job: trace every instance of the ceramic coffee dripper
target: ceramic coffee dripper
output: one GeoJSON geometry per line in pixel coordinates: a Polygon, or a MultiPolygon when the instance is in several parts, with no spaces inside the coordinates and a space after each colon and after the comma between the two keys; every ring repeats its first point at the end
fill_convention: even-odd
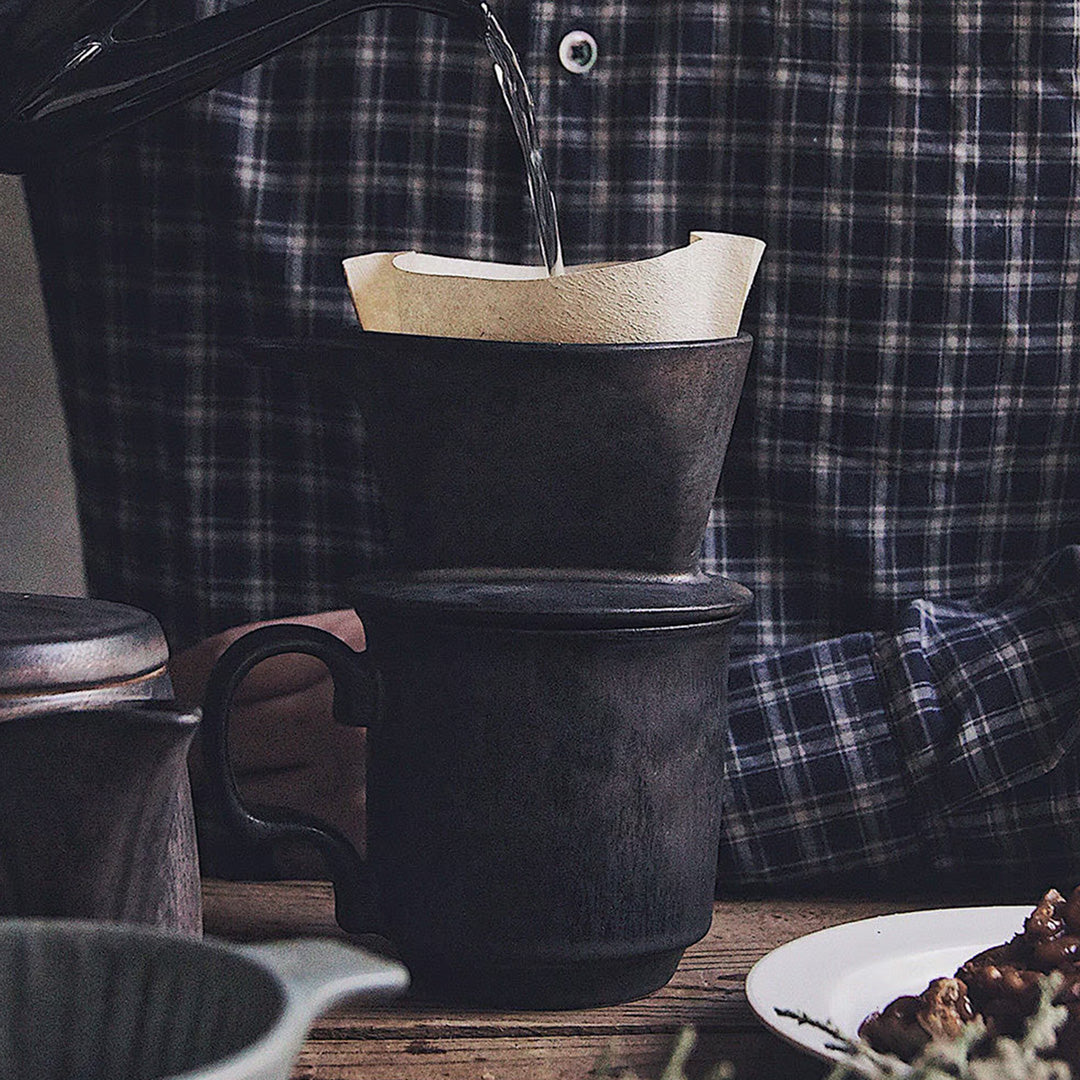
{"type": "Polygon", "coordinates": [[[355,396],[370,435],[373,470],[385,496],[394,571],[486,567],[517,567],[611,575],[689,574],[695,569],[747,368],[752,338],[738,332],[743,308],[766,245],[741,234],[694,230],[686,244],[642,259],[570,266],[551,276],[538,267],[441,257],[420,252],[374,252],[345,258],[342,266],[363,332],[333,351],[316,352],[315,363],[337,387],[355,396]]]}
{"type": "Polygon", "coordinates": [[[175,706],[166,667],[168,649],[156,619],[132,607],[85,599],[0,593],[0,914],[70,916],[141,923],[195,935],[201,934],[201,889],[186,756],[200,720],[198,713],[175,706]]]}
{"type": "Polygon", "coordinates": [[[454,339],[366,331],[317,346],[251,342],[238,360],[312,372],[355,400],[364,417],[373,469],[384,499],[389,541],[388,571],[393,573],[459,568],[529,567],[603,574],[692,574],[695,570],[753,344],[749,334],[719,340],[635,345],[553,344],[454,339]]]}
{"type": "Polygon", "coordinates": [[[405,579],[357,584],[351,598],[366,627],[367,650],[360,654],[325,632],[286,624],[259,628],[230,646],[211,674],[204,705],[204,745],[210,777],[226,828],[240,844],[259,849],[289,839],[321,850],[335,884],[338,922],[352,932],[382,932],[398,947],[421,993],[447,1002],[521,1008],[581,1007],[642,996],[667,982],[686,947],[706,933],[710,923],[719,835],[728,653],[732,625],[750,602],[747,590],[720,577],[635,582],[519,577],[507,573],[431,581],[405,579]],[[337,720],[368,726],[367,862],[335,831],[285,811],[257,812],[241,803],[233,779],[227,739],[229,702],[242,677],[263,658],[293,651],[321,658],[333,674],[337,720]]]}
{"type": "Polygon", "coordinates": [[[254,945],[195,940],[149,928],[86,922],[0,919],[0,1076],[49,1080],[288,1080],[313,1017],[345,997],[386,998],[404,990],[408,975],[401,965],[337,941],[310,939],[254,945]]]}

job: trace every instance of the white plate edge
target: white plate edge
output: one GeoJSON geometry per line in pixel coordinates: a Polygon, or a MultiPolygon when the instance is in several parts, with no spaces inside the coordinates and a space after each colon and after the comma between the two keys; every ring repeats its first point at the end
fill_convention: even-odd
{"type": "MultiPolygon", "coordinates": [[[[845,1060],[844,1053],[825,1048],[826,1035],[817,1029],[800,1025],[793,1019],[776,1015],[775,1007],[804,1011],[822,1021],[831,1018],[814,1014],[815,1002],[802,1000],[796,990],[791,991],[791,1001],[779,1001],[771,991],[773,971],[787,965],[791,959],[830,942],[840,946],[852,937],[881,931],[888,935],[928,928],[943,931],[947,922],[975,923],[970,935],[957,939],[919,941],[917,934],[908,952],[914,954],[948,948],[970,949],[969,955],[1007,940],[1011,934],[1019,931],[1034,905],[1028,904],[923,909],[876,916],[847,922],[802,935],[773,949],[752,966],[745,980],[745,992],[752,1010],[765,1027],[790,1044],[825,1061],[845,1060]],[[978,929],[980,918],[988,923],[982,931],[978,929]]],[[[822,981],[847,976],[856,966],[843,960],[830,969],[821,971],[822,981]]],[[[867,1013],[886,1004],[889,999],[870,1004],[867,1013]]],[[[844,952],[838,947],[832,954],[841,959],[844,952]]],[[[940,971],[938,975],[951,975],[952,971],[940,971]]]]}

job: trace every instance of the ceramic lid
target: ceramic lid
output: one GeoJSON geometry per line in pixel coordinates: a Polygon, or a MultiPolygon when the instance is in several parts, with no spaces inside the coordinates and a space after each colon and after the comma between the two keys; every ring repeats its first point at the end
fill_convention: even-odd
{"type": "Polygon", "coordinates": [[[158,621],[150,614],[129,606],[98,600],[30,594],[0,593],[0,693],[69,689],[131,679],[161,668],[168,660],[168,649],[158,621]]]}
{"type": "Polygon", "coordinates": [[[482,573],[453,576],[449,572],[354,582],[349,597],[361,618],[387,615],[443,623],[537,629],[643,628],[724,621],[742,616],[752,601],[748,589],[719,575],[652,576],[588,579],[577,576],[517,576],[482,573]]]}

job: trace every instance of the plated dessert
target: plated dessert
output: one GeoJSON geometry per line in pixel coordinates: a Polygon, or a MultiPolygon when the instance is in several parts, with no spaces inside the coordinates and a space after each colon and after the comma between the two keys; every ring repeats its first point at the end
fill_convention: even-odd
{"type": "Polygon", "coordinates": [[[892,1053],[911,1062],[931,1040],[954,1038],[978,1016],[985,1022],[988,1036],[1022,1037],[1025,1022],[1039,1005],[1040,979],[1051,972],[1061,972],[1062,980],[1054,1001],[1067,1007],[1067,1018],[1058,1031],[1055,1055],[1075,1070],[1080,1069],[1080,885],[1066,898],[1054,888],[1047,892],[1024,921],[1023,930],[1008,941],[985,950],[965,961],[953,974],[934,978],[920,995],[903,995],[865,1018],[859,1028],[859,1035],[877,1051],[892,1053]]]}

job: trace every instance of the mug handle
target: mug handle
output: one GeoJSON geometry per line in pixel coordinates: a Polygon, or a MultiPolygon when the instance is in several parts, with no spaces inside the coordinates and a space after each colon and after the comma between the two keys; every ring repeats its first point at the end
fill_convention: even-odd
{"type": "Polygon", "coordinates": [[[253,629],[228,647],[212,668],[205,692],[202,722],[202,738],[210,791],[220,813],[224,830],[243,845],[261,854],[282,841],[294,841],[321,852],[335,888],[335,916],[340,927],[353,934],[380,932],[368,865],[342,833],[325,823],[301,812],[273,807],[256,813],[243,804],[236,783],[228,747],[228,715],[234,693],[245,675],[260,662],[275,655],[298,653],[312,656],[326,664],[333,682],[333,713],[335,721],[348,726],[369,727],[369,718],[378,715],[381,695],[377,673],[366,663],[366,657],[326,630],[294,624],[277,624],[253,629]],[[360,712],[359,703],[368,699],[367,717],[360,712]]]}

